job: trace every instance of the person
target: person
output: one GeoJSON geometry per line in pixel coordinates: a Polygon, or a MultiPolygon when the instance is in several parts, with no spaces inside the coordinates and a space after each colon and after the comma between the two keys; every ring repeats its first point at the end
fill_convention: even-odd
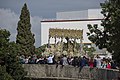
{"type": "Polygon", "coordinates": [[[87,65],[87,60],[85,56],[83,56],[83,58],[81,60],[81,67],[83,67],[87,65]]]}
{"type": "Polygon", "coordinates": [[[79,68],[80,66],[79,73],[81,71],[83,67],[88,65],[87,62],[88,64],[86,57],[84,56],[80,59],[79,64],[80,65],[79,68]]]}
{"type": "Polygon", "coordinates": [[[41,64],[45,64],[43,56],[39,56],[41,57],[37,56],[37,58],[36,63],[41,64]]]}
{"type": "Polygon", "coordinates": [[[96,63],[97,63],[96,66],[97,68],[101,68],[101,59],[97,54],[96,63]]]}
{"type": "Polygon", "coordinates": [[[116,66],[115,62],[112,60],[111,61],[111,68],[113,69],[117,69],[116,66]]]}
{"type": "Polygon", "coordinates": [[[102,68],[106,69],[107,65],[106,60],[103,60],[102,64],[102,68]]]}
{"type": "Polygon", "coordinates": [[[62,59],[62,66],[68,65],[68,63],[67,56],[65,54],[62,59]]]}
{"type": "Polygon", "coordinates": [[[75,67],[79,66],[78,65],[78,58],[79,57],[75,56],[72,61],[72,65],[75,67]]]}
{"type": "Polygon", "coordinates": [[[19,59],[20,63],[24,64],[25,62],[25,56],[24,55],[20,55],[19,59]]]}
{"type": "Polygon", "coordinates": [[[24,61],[25,59],[25,64],[28,64],[29,60],[29,57],[27,56],[26,55],[24,61]]]}
{"type": "Polygon", "coordinates": [[[49,64],[53,64],[53,61],[54,55],[50,54],[47,59],[47,63],[49,64]]]}
{"type": "Polygon", "coordinates": [[[37,59],[36,56],[37,55],[32,55],[29,59],[29,63],[31,64],[35,64],[37,59]]]}
{"type": "Polygon", "coordinates": [[[111,69],[111,64],[108,60],[107,63],[106,69],[107,67],[107,69],[111,69]]]}
{"type": "Polygon", "coordinates": [[[57,69],[58,65],[61,65],[61,57],[58,57],[56,61],[56,67],[57,69]]]}
{"type": "Polygon", "coordinates": [[[89,60],[89,64],[90,68],[93,68],[94,66],[94,62],[93,58],[90,58],[89,60]]]}

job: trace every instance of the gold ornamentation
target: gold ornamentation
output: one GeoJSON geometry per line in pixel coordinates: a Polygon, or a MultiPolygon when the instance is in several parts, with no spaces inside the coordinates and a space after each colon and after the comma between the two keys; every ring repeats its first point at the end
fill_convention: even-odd
{"type": "Polygon", "coordinates": [[[83,38],[83,30],[79,30],[67,29],[59,29],[55,28],[57,29],[53,28],[50,28],[49,31],[49,36],[55,38],[55,37],[59,38],[63,37],[63,38],[67,37],[73,39],[71,38],[77,39],[81,39],[82,36],[83,38]]]}

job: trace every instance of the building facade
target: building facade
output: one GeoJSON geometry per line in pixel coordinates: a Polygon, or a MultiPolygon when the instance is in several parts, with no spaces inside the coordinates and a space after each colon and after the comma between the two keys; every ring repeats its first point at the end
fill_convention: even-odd
{"type": "MultiPolygon", "coordinates": [[[[81,42],[86,43],[91,43],[88,39],[87,34],[85,33],[89,32],[87,25],[89,24],[94,25],[94,24],[98,24],[98,26],[100,26],[101,20],[102,19],[84,19],[82,20],[54,20],[50,21],[52,20],[48,21],[41,21],[41,45],[49,43],[48,42],[49,34],[49,30],[50,28],[65,29],[70,29],[79,30],[83,30],[83,41],[81,42]]],[[[50,43],[53,44],[54,44],[54,39],[55,38],[51,39],[50,43]]],[[[67,42],[65,40],[64,38],[64,42],[67,42]]],[[[56,40],[59,41],[59,39],[56,40]]],[[[79,41],[78,42],[79,44],[79,41]]]]}
{"type": "MultiPolygon", "coordinates": [[[[59,12],[56,14],[57,16],[56,15],[57,19],[55,20],[50,19],[52,20],[42,20],[41,23],[41,32],[40,30],[41,34],[41,45],[47,44],[48,42],[49,34],[49,30],[50,28],[65,29],[70,29],[79,30],[83,30],[83,43],[91,43],[88,39],[87,34],[85,33],[89,32],[87,25],[90,24],[92,25],[97,24],[99,27],[101,23],[101,21],[103,18],[102,14],[100,13],[101,11],[101,9],[91,9],[87,10],[79,11],[63,12],[59,12]]],[[[54,39],[51,39],[51,44],[54,44],[54,39]]],[[[59,41],[59,39],[56,40],[59,41]]],[[[65,43],[65,38],[64,41],[65,43]]],[[[78,42],[79,44],[79,41],[78,42]]]]}
{"type": "MultiPolygon", "coordinates": [[[[49,42],[49,29],[68,29],[73,30],[71,29],[76,30],[82,30],[83,32],[83,36],[82,43],[84,44],[88,43],[86,44],[90,43],[91,45],[91,41],[88,39],[87,32],[89,32],[87,25],[90,24],[92,25],[97,24],[99,27],[100,28],[102,29],[101,22],[102,18],[103,20],[103,15],[101,13],[101,9],[87,9],[89,10],[78,11],[62,12],[60,12],[56,13],[56,19],[43,20],[41,21],[41,25],[40,29],[41,35],[40,33],[41,39],[40,37],[41,46],[45,44],[48,44],[50,41],[50,44],[54,44],[61,41],[61,39],[57,38],[55,41],[55,38],[51,38],[49,42]]],[[[102,58],[103,57],[105,56],[107,57],[111,57],[111,54],[106,51],[106,49],[101,50],[97,48],[94,44],[92,44],[93,48],[94,46],[96,50],[94,53],[96,54],[100,54],[102,58]]],[[[76,40],[78,44],[79,42],[80,44],[80,40],[76,40]]],[[[66,42],[66,39],[63,39],[63,42],[66,42]]]]}

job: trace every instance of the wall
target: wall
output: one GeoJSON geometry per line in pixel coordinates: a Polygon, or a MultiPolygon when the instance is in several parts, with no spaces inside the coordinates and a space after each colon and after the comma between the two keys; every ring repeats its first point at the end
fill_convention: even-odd
{"type": "MultiPolygon", "coordinates": [[[[49,29],[50,28],[66,29],[72,29],[77,30],[75,29],[79,30],[77,29],[82,30],[83,30],[83,43],[90,43],[92,42],[88,40],[88,37],[86,33],[89,32],[87,25],[90,24],[94,25],[92,24],[98,24],[99,27],[101,23],[101,20],[92,19],[88,20],[89,19],[86,20],[72,21],[68,20],[66,21],[62,20],[58,21],[52,21],[46,22],[48,21],[42,21],[41,24],[41,45],[46,44],[48,43],[49,29]]],[[[50,44],[51,42],[52,44],[55,42],[54,38],[51,38],[50,40],[50,44]]],[[[65,38],[63,41],[65,42],[65,38]]],[[[59,41],[59,40],[60,39],[56,40],[59,41]]]]}
{"type": "Polygon", "coordinates": [[[72,78],[73,80],[78,79],[83,79],[98,80],[117,80],[119,74],[118,70],[111,70],[103,69],[93,68],[85,67],[81,69],[79,67],[67,66],[63,66],[63,68],[60,64],[57,68],[56,65],[49,65],[45,64],[47,65],[35,64],[24,64],[23,66],[27,72],[28,72],[27,77],[40,78],[47,78],[45,77],[52,78],[72,78]]]}
{"type": "Polygon", "coordinates": [[[68,19],[66,20],[73,19],[87,19],[88,17],[88,10],[84,10],[80,11],[72,11],[62,12],[58,12],[57,11],[56,16],[58,20],[63,19],[68,19]]]}
{"type": "Polygon", "coordinates": [[[66,19],[68,20],[71,19],[69,20],[73,19],[71,20],[78,19],[97,19],[95,18],[102,19],[103,17],[103,15],[101,13],[102,9],[90,9],[86,10],[76,11],[72,11],[58,12],[57,11],[56,16],[58,20],[62,19],[66,19]]]}

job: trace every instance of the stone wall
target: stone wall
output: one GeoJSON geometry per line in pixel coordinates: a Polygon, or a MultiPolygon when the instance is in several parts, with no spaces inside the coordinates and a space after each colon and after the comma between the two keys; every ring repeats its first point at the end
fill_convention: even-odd
{"type": "Polygon", "coordinates": [[[77,79],[82,79],[97,80],[117,80],[117,79],[119,75],[119,71],[117,70],[116,70],[100,69],[96,68],[82,67],[84,68],[74,67],[69,65],[67,66],[63,66],[63,68],[60,64],[58,67],[55,65],[49,65],[45,64],[47,65],[35,64],[23,64],[23,66],[27,72],[28,72],[27,77],[40,78],[47,78],[45,77],[50,78],[70,78],[74,80],[77,79]]]}

